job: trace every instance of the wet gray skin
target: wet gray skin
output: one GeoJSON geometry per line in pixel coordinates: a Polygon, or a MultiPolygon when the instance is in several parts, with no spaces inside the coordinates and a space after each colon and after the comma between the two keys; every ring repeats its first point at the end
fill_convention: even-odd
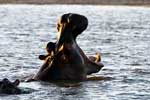
{"type": "Polygon", "coordinates": [[[20,82],[17,78],[14,82],[9,81],[7,78],[5,78],[1,81],[0,82],[0,93],[3,94],[20,94],[21,93],[21,89],[18,88],[18,86],[20,82]]]}
{"type": "Polygon", "coordinates": [[[18,87],[20,83],[20,80],[17,79],[13,82],[10,81],[6,78],[5,78],[1,81],[0,82],[0,94],[27,94],[33,92],[33,89],[25,88],[18,87]]]}

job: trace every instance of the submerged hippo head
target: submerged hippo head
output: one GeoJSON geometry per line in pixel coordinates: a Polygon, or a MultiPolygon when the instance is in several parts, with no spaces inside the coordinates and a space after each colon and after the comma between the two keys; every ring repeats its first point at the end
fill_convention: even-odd
{"type": "Polygon", "coordinates": [[[76,39],[76,37],[80,34],[87,28],[88,24],[88,20],[85,16],[77,14],[69,13],[67,14],[65,14],[61,16],[57,24],[58,36],[58,43],[61,47],[62,43],[67,42],[71,42],[71,41],[76,39]]]}
{"type": "Polygon", "coordinates": [[[0,82],[0,93],[5,94],[20,94],[21,92],[21,91],[17,86],[19,85],[20,81],[18,79],[13,82],[11,82],[6,78],[1,81],[0,82]]]}

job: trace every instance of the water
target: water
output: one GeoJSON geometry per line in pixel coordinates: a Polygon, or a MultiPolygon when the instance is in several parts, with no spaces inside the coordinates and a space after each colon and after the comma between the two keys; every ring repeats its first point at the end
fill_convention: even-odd
{"type": "Polygon", "coordinates": [[[70,12],[77,13],[87,16],[89,20],[89,25],[86,31],[78,37],[77,41],[80,46],[86,54],[93,55],[97,52],[101,52],[102,56],[102,62],[104,63],[105,67],[98,73],[95,75],[107,77],[112,77],[111,80],[81,82],[79,86],[75,87],[64,87],[59,85],[55,83],[35,82],[28,83],[22,82],[19,87],[25,87],[37,90],[34,93],[18,95],[0,96],[0,100],[67,100],[146,100],[150,99],[150,55],[150,8],[146,7],[107,6],[97,6],[65,5],[44,5],[39,6],[33,5],[0,5],[0,71],[0,80],[6,77],[11,80],[15,80],[16,78],[23,79],[31,74],[36,73],[43,62],[38,59],[38,54],[46,54],[45,47],[47,42],[56,40],[56,23],[58,19],[62,14],[70,12]]]}

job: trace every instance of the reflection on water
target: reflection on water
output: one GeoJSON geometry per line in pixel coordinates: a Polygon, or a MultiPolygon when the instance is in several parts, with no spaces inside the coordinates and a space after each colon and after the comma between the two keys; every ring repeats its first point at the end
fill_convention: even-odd
{"type": "Polygon", "coordinates": [[[70,12],[82,14],[88,17],[89,21],[89,25],[86,31],[78,37],[77,41],[83,50],[89,55],[93,55],[97,52],[102,52],[102,60],[105,66],[102,71],[96,74],[96,76],[111,77],[111,80],[93,81],[88,81],[82,82],[75,84],[70,84],[62,83],[58,84],[54,83],[36,82],[26,83],[22,82],[20,86],[21,87],[31,88],[37,90],[32,93],[28,94],[4,96],[0,96],[0,100],[43,100],[71,100],[81,99],[90,100],[133,100],[131,99],[140,100],[146,100],[150,99],[150,81],[149,77],[150,56],[150,18],[150,8],[146,7],[142,7],[108,6],[96,6],[66,5],[46,5],[42,6],[28,5],[0,5],[0,64],[0,79],[6,77],[12,80],[17,79],[15,78],[23,79],[23,77],[29,76],[38,70],[40,66],[43,62],[38,59],[38,54],[46,54],[45,47],[47,42],[56,40],[56,24],[58,17],[65,13],[70,12]]]}

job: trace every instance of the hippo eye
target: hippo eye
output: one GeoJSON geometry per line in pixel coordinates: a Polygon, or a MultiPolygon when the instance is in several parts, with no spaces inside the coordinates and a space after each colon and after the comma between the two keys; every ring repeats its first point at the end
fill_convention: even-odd
{"type": "Polygon", "coordinates": [[[6,89],[8,87],[4,84],[2,84],[1,87],[1,89],[6,89]]]}

